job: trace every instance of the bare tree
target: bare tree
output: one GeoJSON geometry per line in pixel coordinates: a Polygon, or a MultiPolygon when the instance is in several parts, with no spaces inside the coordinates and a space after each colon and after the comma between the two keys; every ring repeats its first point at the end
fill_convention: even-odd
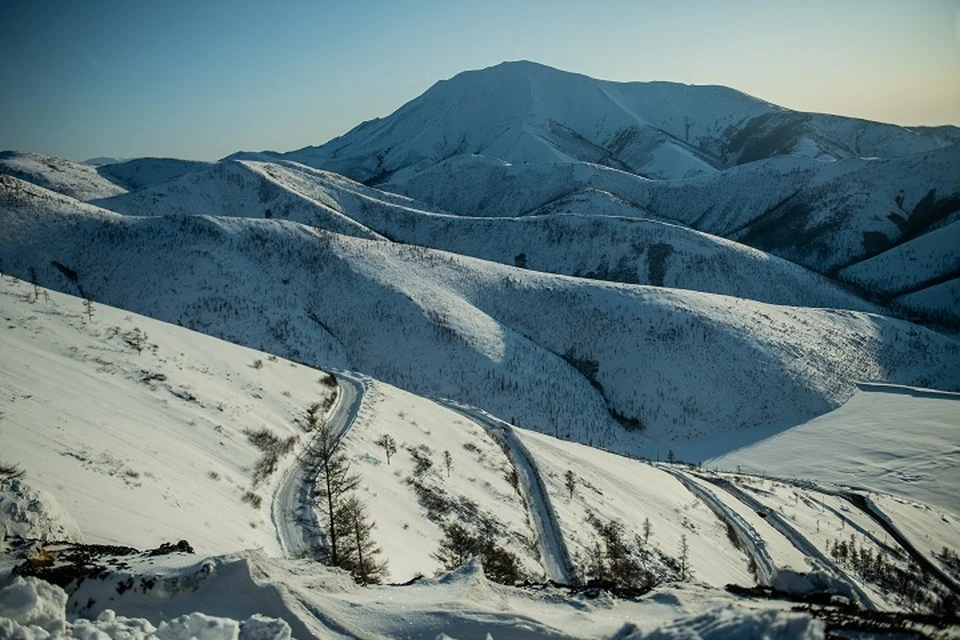
{"type": "Polygon", "coordinates": [[[571,470],[567,470],[565,474],[565,485],[569,493],[569,498],[572,499],[575,489],[576,489],[577,479],[575,475],[571,470]]]}
{"type": "Polygon", "coordinates": [[[390,463],[390,459],[397,451],[397,447],[395,439],[389,434],[382,434],[379,439],[374,442],[375,445],[381,446],[384,450],[388,466],[390,463]]]}
{"type": "Polygon", "coordinates": [[[318,412],[308,411],[309,430],[316,433],[302,462],[307,473],[316,474],[316,495],[324,512],[327,525],[326,533],[329,545],[330,563],[339,567],[342,561],[339,542],[344,524],[343,519],[338,516],[348,496],[359,484],[359,476],[351,472],[349,462],[342,450],[342,441],[331,425],[322,421],[318,412]]]}
{"type": "Polygon", "coordinates": [[[645,547],[649,544],[649,540],[652,530],[652,526],[650,522],[649,517],[645,517],[643,525],[643,543],[645,547]]]}
{"type": "Polygon", "coordinates": [[[125,343],[136,351],[140,355],[147,344],[148,335],[138,327],[134,327],[132,330],[122,335],[122,338],[125,343]]]}
{"type": "Polygon", "coordinates": [[[685,534],[682,533],[680,543],[679,565],[680,569],[680,579],[684,581],[691,577],[692,573],[689,563],[689,547],[687,538],[685,534]]]}
{"type": "Polygon", "coordinates": [[[387,572],[387,562],[379,559],[381,551],[373,539],[371,533],[375,525],[370,519],[365,504],[356,495],[352,495],[343,502],[337,517],[340,523],[342,545],[341,550],[340,566],[350,571],[355,580],[362,585],[379,584],[387,572]]]}
{"type": "Polygon", "coordinates": [[[443,459],[444,463],[447,473],[448,479],[450,476],[452,464],[452,457],[448,449],[443,452],[443,459]]]}
{"type": "Polygon", "coordinates": [[[34,302],[38,301],[39,297],[39,293],[38,278],[36,270],[32,265],[28,270],[30,282],[33,286],[34,290],[34,302]]]}
{"type": "Polygon", "coordinates": [[[92,299],[88,297],[84,297],[83,300],[84,310],[88,318],[88,322],[92,322],[93,308],[93,304],[92,299]]]}

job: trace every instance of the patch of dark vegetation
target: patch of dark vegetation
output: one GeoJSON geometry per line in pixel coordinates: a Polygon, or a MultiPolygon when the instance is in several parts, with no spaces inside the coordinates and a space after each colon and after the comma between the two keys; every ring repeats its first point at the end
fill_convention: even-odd
{"type": "Polygon", "coordinates": [[[15,463],[10,463],[0,462],[0,482],[22,479],[25,475],[25,471],[15,463]]]}
{"type": "Polygon", "coordinates": [[[456,569],[475,557],[480,559],[483,565],[484,575],[490,580],[503,584],[513,585],[524,579],[518,557],[495,542],[498,536],[497,523],[485,522],[483,527],[477,533],[472,533],[464,527],[457,523],[444,526],[444,537],[434,557],[448,570],[456,569]]]}
{"type": "Polygon", "coordinates": [[[848,540],[836,540],[828,545],[830,553],[834,560],[864,581],[878,586],[883,594],[895,594],[912,609],[934,610],[939,602],[932,575],[911,562],[905,569],[889,561],[881,549],[875,554],[869,545],[857,545],[856,535],[851,535],[848,540]]]}
{"type": "Polygon", "coordinates": [[[195,395],[185,388],[180,387],[176,389],[172,388],[168,388],[169,392],[176,397],[187,402],[199,403],[198,399],[195,395]]]}
{"type": "Polygon", "coordinates": [[[167,376],[165,374],[157,372],[151,372],[147,370],[141,370],[141,375],[140,382],[146,384],[151,385],[158,382],[163,382],[167,380],[167,376]]]}
{"type": "Polygon", "coordinates": [[[59,262],[55,260],[50,263],[63,275],[70,281],[78,285],[78,273],[74,270],[59,262]]]}
{"type": "Polygon", "coordinates": [[[529,578],[523,571],[518,557],[498,542],[504,538],[503,525],[492,513],[484,512],[477,503],[465,496],[453,496],[435,481],[438,473],[430,456],[432,452],[426,445],[406,448],[414,461],[414,474],[406,478],[406,483],[411,486],[428,519],[441,527],[444,532],[444,538],[434,556],[449,570],[458,568],[473,557],[479,558],[483,565],[484,573],[489,579],[502,584],[513,584],[529,578]]]}
{"type": "Polygon", "coordinates": [[[873,637],[909,638],[920,640],[934,640],[945,637],[952,637],[958,623],[957,618],[915,613],[876,611],[851,611],[813,605],[807,605],[794,608],[795,611],[805,612],[825,623],[826,638],[831,639],[849,638],[858,636],[873,637]]]}
{"type": "Polygon", "coordinates": [[[283,440],[266,428],[255,431],[248,429],[244,431],[248,441],[261,451],[263,455],[256,463],[253,474],[254,486],[268,478],[275,472],[281,457],[292,451],[298,439],[295,434],[283,440]]]}
{"type": "Polygon", "coordinates": [[[729,139],[727,146],[727,151],[738,155],[737,164],[744,164],[773,156],[788,154],[806,131],[810,118],[809,114],[789,112],[772,112],[755,117],[729,139]]]}
{"type": "MultiPolygon", "coordinates": [[[[126,546],[71,543],[48,543],[37,549],[32,541],[16,539],[10,542],[14,553],[24,559],[12,569],[14,575],[37,577],[70,591],[70,587],[77,586],[86,579],[104,580],[114,572],[129,569],[129,559],[134,556],[152,557],[177,553],[194,554],[192,546],[185,540],[174,543],[164,543],[159,548],[142,551],[126,546]]],[[[127,582],[121,581],[120,586],[127,582]]]]}
{"type": "Polygon", "coordinates": [[[815,605],[830,606],[839,611],[850,612],[858,611],[857,605],[852,604],[849,599],[834,592],[823,591],[803,593],[794,593],[780,590],[770,586],[758,585],[748,587],[736,584],[726,584],[725,589],[729,592],[739,596],[761,599],[780,600],[815,605]]]}
{"type": "Polygon", "coordinates": [[[259,495],[251,491],[246,491],[241,497],[242,501],[251,505],[255,509],[259,509],[262,504],[262,497],[259,495]]]}
{"type": "Polygon", "coordinates": [[[154,557],[168,555],[175,553],[195,554],[194,550],[187,540],[182,539],[176,543],[171,543],[167,542],[163,543],[157,548],[145,551],[141,554],[148,557],[154,557]]]}
{"type": "Polygon", "coordinates": [[[583,273],[581,277],[597,280],[612,282],[618,282],[628,284],[638,284],[639,280],[635,263],[631,258],[625,255],[620,258],[615,267],[609,267],[606,262],[601,262],[595,270],[583,273]]]}
{"type": "Polygon", "coordinates": [[[641,432],[644,430],[645,426],[639,418],[633,417],[629,417],[612,408],[608,408],[608,411],[611,417],[629,431],[636,431],[641,432]]]}
{"type": "Polygon", "coordinates": [[[636,597],[667,581],[685,580],[691,577],[686,549],[681,549],[681,557],[675,558],[663,552],[651,539],[652,530],[647,519],[643,535],[628,536],[625,528],[620,521],[603,521],[590,512],[587,520],[597,533],[593,548],[584,557],[578,558],[577,564],[584,568],[587,588],[593,587],[628,597],[636,597]]]}
{"type": "Polygon", "coordinates": [[[939,562],[943,565],[944,569],[952,575],[955,579],[960,578],[960,556],[958,556],[957,552],[944,546],[940,553],[934,553],[934,555],[939,562]]]}
{"type": "Polygon", "coordinates": [[[591,360],[577,357],[572,349],[569,349],[560,357],[566,362],[579,372],[594,388],[603,393],[603,388],[597,379],[597,375],[599,371],[599,362],[596,360],[591,360]]]}
{"type": "Polygon", "coordinates": [[[743,597],[800,603],[792,610],[807,613],[825,622],[827,638],[849,638],[851,633],[902,637],[929,639],[941,637],[938,632],[955,630],[959,621],[957,614],[957,598],[951,595],[944,599],[933,613],[890,611],[860,610],[846,598],[833,592],[792,593],[761,585],[749,587],[729,583],[725,588],[728,592],[743,597]]]}
{"type": "Polygon", "coordinates": [[[647,254],[648,270],[648,282],[650,285],[662,287],[664,286],[667,267],[667,261],[673,251],[673,246],[666,243],[656,243],[649,247],[647,254]]]}
{"type": "Polygon", "coordinates": [[[337,381],[335,376],[331,373],[324,373],[319,380],[322,385],[328,388],[337,388],[337,381]]]}

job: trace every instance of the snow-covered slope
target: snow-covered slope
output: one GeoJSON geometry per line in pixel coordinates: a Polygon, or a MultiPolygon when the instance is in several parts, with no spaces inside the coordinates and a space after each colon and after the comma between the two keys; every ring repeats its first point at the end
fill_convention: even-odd
{"type": "Polygon", "coordinates": [[[626,172],[591,165],[509,164],[476,157],[456,157],[437,164],[401,184],[391,186],[414,198],[456,214],[475,216],[515,216],[544,213],[571,213],[649,217],[676,222],[774,254],[826,274],[935,229],[960,207],[960,145],[927,153],[889,159],[854,159],[825,163],[799,158],[774,158],[732,168],[720,173],[683,180],[653,182],[626,172]],[[608,195],[600,206],[595,197],[584,198],[599,191],[608,195]]]}
{"type": "Polygon", "coordinates": [[[539,273],[421,248],[320,232],[289,221],[191,217],[131,218],[79,206],[56,215],[25,213],[23,207],[0,207],[3,226],[11,231],[0,248],[5,269],[25,276],[35,267],[40,283],[83,293],[96,299],[319,366],[351,367],[420,394],[451,397],[521,421],[525,426],[585,442],[633,451],[646,450],[648,439],[680,439],[766,424],[791,425],[840,405],[854,392],[856,381],[872,380],[955,389],[960,382],[957,341],[905,322],[857,312],[778,306],[697,292],[614,284],[539,273]],[[152,264],[151,270],[136,270],[134,264],[152,264]]]}
{"type": "Polygon", "coordinates": [[[520,218],[474,218],[444,214],[418,202],[354,182],[340,175],[287,161],[275,163],[245,161],[228,163],[192,177],[188,184],[181,181],[96,203],[124,214],[149,215],[158,213],[240,215],[247,217],[279,216],[319,227],[365,237],[383,236],[399,242],[421,245],[546,272],[639,284],[648,284],[717,293],[779,304],[871,310],[878,309],[810,271],[748,247],[674,224],[644,219],[598,215],[595,207],[590,215],[539,215],[520,218]],[[355,229],[343,223],[344,217],[362,225],[355,229]],[[265,190],[272,194],[266,202],[261,194],[265,190]]]}
{"type": "MultiPolygon", "coordinates": [[[[68,544],[49,543],[38,553],[14,539],[0,556],[0,633],[39,639],[49,632],[80,639],[97,631],[116,639],[179,633],[214,638],[304,637],[433,637],[442,632],[511,633],[533,638],[607,637],[665,626],[686,639],[704,624],[736,635],[746,628],[785,638],[806,638],[823,627],[805,615],[780,613],[786,602],[742,600],[717,588],[730,583],[753,584],[750,554],[733,535],[728,513],[741,512],[773,559],[777,586],[803,589],[826,579],[843,593],[863,593],[876,608],[934,607],[944,591],[923,574],[909,575],[928,592],[918,601],[903,590],[884,591],[850,564],[826,556],[850,528],[856,532],[851,544],[884,558],[884,565],[907,576],[908,562],[868,517],[845,510],[838,496],[747,477],[733,478],[736,484],[792,523],[793,538],[785,538],[736,497],[681,466],[660,467],[514,428],[530,455],[530,472],[542,478],[580,577],[623,576],[611,553],[625,553],[657,579],[647,597],[613,597],[598,587],[579,594],[544,585],[521,589],[490,583],[477,563],[405,586],[359,588],[344,574],[311,561],[270,558],[258,551],[209,558],[208,552],[254,545],[276,554],[279,524],[241,497],[254,491],[268,498],[294,460],[289,455],[267,482],[248,488],[259,453],[247,441],[245,428],[302,436],[302,406],[331,393],[321,372],[97,303],[89,314],[83,301],[4,276],[0,280],[0,314],[6,323],[0,379],[8,403],[0,417],[5,446],[2,461],[27,471],[24,480],[0,479],[0,507],[27,483],[45,488],[45,513],[74,526],[88,542],[146,546],[186,537],[202,556],[174,548],[141,554],[121,547],[81,547],[76,557],[68,544]],[[63,563],[80,556],[86,579],[58,578],[68,594],[34,578],[7,578],[12,563],[24,557],[63,563]],[[722,495],[729,512],[716,513],[687,488],[691,481],[722,495]],[[836,577],[807,572],[825,562],[836,577]],[[603,573],[597,574],[597,553],[607,553],[603,573]]],[[[529,578],[542,579],[528,510],[511,483],[513,463],[479,422],[435,403],[365,378],[360,410],[346,427],[345,449],[375,520],[374,536],[395,580],[436,571],[441,527],[455,523],[485,532],[517,556],[529,578]],[[377,438],[392,434],[400,447],[388,465],[377,438]]],[[[930,509],[871,495],[872,500],[935,561],[942,546],[956,547],[956,530],[929,520],[930,509]]],[[[47,561],[29,560],[41,573],[47,561]]]]}
{"type": "Polygon", "coordinates": [[[942,320],[952,319],[954,323],[960,322],[960,299],[955,295],[937,295],[937,287],[947,288],[954,287],[960,273],[960,219],[894,247],[876,256],[857,263],[839,272],[839,278],[875,295],[897,300],[898,304],[907,309],[933,318],[940,314],[942,320]]]}
{"type": "Polygon", "coordinates": [[[120,161],[99,163],[97,170],[99,174],[129,190],[139,189],[168,181],[185,174],[202,169],[209,166],[209,162],[192,161],[169,158],[137,158],[120,161]]]}
{"type": "Polygon", "coordinates": [[[20,151],[2,151],[0,155],[0,174],[10,175],[62,194],[81,200],[109,197],[124,193],[126,189],[113,181],[100,175],[96,167],[83,163],[79,163],[55,157],[20,151]]]}
{"type": "Polygon", "coordinates": [[[860,390],[840,408],[810,421],[708,461],[709,466],[801,478],[809,477],[822,481],[892,493],[960,513],[960,502],[956,490],[960,483],[960,394],[882,385],[861,385],[860,390]]]}
{"type": "MultiPolygon", "coordinates": [[[[0,338],[3,352],[0,391],[5,399],[2,413],[3,461],[19,463],[31,485],[52,493],[75,518],[87,542],[153,547],[186,537],[199,551],[225,553],[239,548],[258,547],[277,552],[276,534],[269,517],[269,502],[278,474],[255,482],[254,467],[264,454],[250,442],[246,434],[266,430],[282,440],[304,436],[297,422],[311,403],[323,401],[332,391],[318,382],[318,371],[145,317],[97,304],[88,316],[82,299],[44,290],[4,277],[0,289],[0,311],[5,327],[0,338]]],[[[292,464],[292,454],[281,463],[292,464]]]]}
{"type": "Polygon", "coordinates": [[[603,209],[603,199],[577,203],[576,210],[590,211],[590,215],[541,214],[519,218],[468,217],[435,212],[424,204],[356,183],[339,175],[290,162],[257,165],[278,186],[334,208],[372,230],[395,241],[424,246],[546,272],[638,284],[647,284],[717,293],[778,304],[872,310],[877,308],[834,286],[828,280],[801,267],[748,247],[678,225],[633,217],[623,218],[603,209]]]}
{"type": "Polygon", "coordinates": [[[97,205],[123,214],[140,216],[163,215],[212,215],[254,218],[279,218],[295,220],[319,228],[361,237],[379,237],[326,203],[307,198],[295,191],[279,186],[272,177],[273,166],[249,161],[229,161],[210,165],[149,187],[115,197],[93,201],[97,205]]]}

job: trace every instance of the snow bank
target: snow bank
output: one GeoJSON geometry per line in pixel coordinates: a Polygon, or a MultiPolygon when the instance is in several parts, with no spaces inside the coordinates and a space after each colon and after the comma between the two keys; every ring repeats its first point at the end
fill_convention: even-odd
{"type": "Polygon", "coordinates": [[[79,529],[73,518],[50,493],[41,489],[34,489],[18,478],[0,483],[0,541],[7,538],[16,537],[49,541],[63,541],[82,542],[82,537],[79,529]]]}
{"type": "Polygon", "coordinates": [[[32,577],[16,577],[12,584],[0,590],[0,637],[19,640],[44,640],[51,637],[84,639],[143,640],[155,638],[159,640],[288,640],[292,637],[289,625],[282,620],[270,618],[255,614],[243,622],[194,612],[163,622],[156,628],[146,619],[120,617],[112,610],[104,610],[93,620],[79,619],[71,623],[66,618],[67,595],[61,588],[32,577]]]}
{"type": "Polygon", "coordinates": [[[774,610],[750,611],[728,605],[696,616],[681,619],[646,634],[641,633],[630,624],[614,636],[613,640],[713,640],[732,638],[742,640],[766,640],[772,638],[783,640],[817,640],[825,637],[823,623],[812,619],[809,615],[774,610]]]}

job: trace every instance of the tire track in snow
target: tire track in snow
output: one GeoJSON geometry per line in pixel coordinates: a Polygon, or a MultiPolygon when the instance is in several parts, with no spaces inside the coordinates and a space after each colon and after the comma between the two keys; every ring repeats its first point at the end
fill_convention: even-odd
{"type": "Polygon", "coordinates": [[[849,575],[828,557],[814,544],[783,518],[775,510],[771,509],[724,478],[697,473],[697,477],[725,490],[749,508],[759,513],[762,512],[766,514],[765,520],[782,535],[810,561],[825,574],[847,587],[849,595],[862,610],[876,610],[877,606],[866,592],[857,585],[849,575]]]}
{"type": "MultiPolygon", "coordinates": [[[[297,557],[314,547],[320,539],[321,526],[313,507],[314,479],[306,476],[301,464],[302,452],[309,451],[312,440],[305,445],[292,464],[288,465],[273,496],[271,507],[271,517],[284,556],[297,557]]],[[[335,404],[328,419],[336,427],[338,443],[344,437],[354,423],[363,399],[364,388],[362,378],[345,371],[335,371],[339,390],[335,404]]]]}
{"type": "Polygon", "coordinates": [[[867,496],[860,493],[839,491],[834,494],[846,500],[855,507],[867,515],[887,531],[906,553],[920,566],[924,568],[938,579],[948,589],[956,595],[960,595],[960,585],[934,564],[913,545],[895,525],[891,519],[867,496]]]}
{"type": "Polygon", "coordinates": [[[560,528],[557,517],[542,479],[530,452],[515,434],[512,426],[480,409],[462,405],[446,400],[440,400],[441,403],[479,425],[503,446],[518,476],[519,486],[532,521],[537,529],[539,547],[545,570],[549,579],[558,583],[570,585],[580,583],[560,528]]]}
{"type": "Polygon", "coordinates": [[[761,585],[771,586],[777,570],[773,560],[766,548],[766,544],[758,532],[741,516],[725,504],[710,490],[696,483],[678,470],[666,466],[655,465],[661,470],[673,476],[692,493],[703,501],[706,506],[723,522],[731,526],[756,567],[757,579],[761,585]]]}

